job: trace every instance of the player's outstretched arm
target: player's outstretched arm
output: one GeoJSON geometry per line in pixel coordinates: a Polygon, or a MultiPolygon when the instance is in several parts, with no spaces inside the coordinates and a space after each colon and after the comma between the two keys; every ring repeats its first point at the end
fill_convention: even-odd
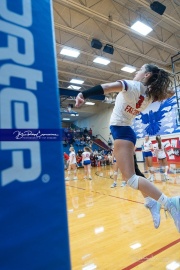
{"type": "Polygon", "coordinates": [[[75,106],[78,107],[82,106],[86,98],[97,95],[105,95],[114,92],[118,92],[122,91],[122,84],[119,80],[119,82],[108,83],[100,85],[98,85],[89,89],[85,90],[77,95],[76,99],[76,103],[75,106]]]}

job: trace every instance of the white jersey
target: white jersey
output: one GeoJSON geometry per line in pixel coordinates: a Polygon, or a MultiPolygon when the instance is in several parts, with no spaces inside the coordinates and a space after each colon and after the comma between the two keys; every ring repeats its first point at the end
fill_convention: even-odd
{"type": "Polygon", "coordinates": [[[141,111],[145,110],[152,101],[150,98],[150,100],[146,97],[145,92],[147,88],[146,86],[145,86],[140,82],[128,80],[123,80],[119,81],[121,82],[123,86],[123,90],[117,95],[114,108],[110,119],[110,125],[121,126],[129,126],[131,125],[133,120],[141,111]]]}
{"type": "Polygon", "coordinates": [[[162,149],[160,149],[158,148],[158,144],[157,142],[154,146],[155,149],[156,147],[155,152],[155,153],[158,159],[162,159],[166,158],[166,154],[164,150],[165,148],[166,143],[161,142],[161,145],[162,149]]]}
{"type": "Polygon", "coordinates": [[[148,152],[152,150],[152,143],[149,139],[147,142],[145,140],[143,144],[144,148],[144,152],[148,152]]]}
{"type": "Polygon", "coordinates": [[[72,151],[71,153],[70,151],[69,158],[70,164],[76,164],[76,155],[74,151],[72,151]]]}
{"type": "Polygon", "coordinates": [[[86,160],[90,160],[90,157],[91,153],[86,151],[82,153],[82,157],[84,161],[86,160]]]}

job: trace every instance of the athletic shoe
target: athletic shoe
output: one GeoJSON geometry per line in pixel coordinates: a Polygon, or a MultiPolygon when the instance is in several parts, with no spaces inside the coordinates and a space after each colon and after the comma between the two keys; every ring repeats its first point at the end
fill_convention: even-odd
{"type": "Polygon", "coordinates": [[[111,186],[111,188],[113,188],[117,187],[117,183],[114,182],[111,186]]]}
{"type": "Polygon", "coordinates": [[[82,178],[87,179],[87,177],[85,176],[82,178]]]}
{"type": "Polygon", "coordinates": [[[160,214],[161,204],[155,200],[151,198],[151,199],[148,203],[144,204],[146,208],[148,208],[150,211],[153,219],[154,227],[157,229],[159,227],[160,223],[160,218],[161,220],[160,214]]]}
{"type": "Polygon", "coordinates": [[[165,181],[169,180],[169,176],[165,173],[163,174],[164,180],[165,181]]]}
{"type": "Polygon", "coordinates": [[[148,173],[148,171],[144,171],[143,173],[148,173]]]}
{"type": "Polygon", "coordinates": [[[151,182],[155,181],[154,180],[154,176],[152,175],[148,178],[146,179],[149,180],[151,182]]]}
{"type": "Polygon", "coordinates": [[[68,177],[66,177],[65,180],[68,181],[71,179],[68,177]]]}
{"type": "Polygon", "coordinates": [[[121,186],[121,187],[125,187],[127,185],[126,181],[122,181],[121,186]]]}
{"type": "Polygon", "coordinates": [[[77,180],[78,178],[77,177],[73,177],[73,180],[77,180]]]}
{"type": "Polygon", "coordinates": [[[89,176],[89,180],[92,180],[92,178],[93,177],[89,176]]]}
{"type": "Polygon", "coordinates": [[[165,207],[165,211],[169,211],[168,212],[173,219],[176,227],[179,233],[180,233],[180,197],[178,196],[170,198],[169,198],[165,207]]]}

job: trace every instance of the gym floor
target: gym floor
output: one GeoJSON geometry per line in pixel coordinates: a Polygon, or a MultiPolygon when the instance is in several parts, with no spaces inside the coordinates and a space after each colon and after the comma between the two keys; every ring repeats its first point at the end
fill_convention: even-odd
{"type": "MultiPolygon", "coordinates": [[[[113,182],[113,166],[100,167],[92,168],[92,180],[84,180],[84,168],[78,169],[78,180],[74,180],[66,181],[66,189],[70,242],[72,270],[80,270],[78,269],[86,270],[99,269],[103,270],[138,269],[146,270],[153,269],[180,269],[180,235],[178,232],[171,217],[166,218],[163,208],[161,211],[161,223],[159,229],[154,229],[150,213],[143,205],[144,200],[140,192],[127,187],[121,187],[121,173],[118,177],[118,186],[115,188],[109,188],[113,182]]],[[[158,171],[155,175],[156,180],[154,183],[159,188],[168,196],[173,196],[180,195],[180,174],[174,172],[169,174],[170,180],[166,182],[161,181],[162,176],[158,171]]],[[[143,171],[143,165],[141,162],[138,167],[143,171]]]]}

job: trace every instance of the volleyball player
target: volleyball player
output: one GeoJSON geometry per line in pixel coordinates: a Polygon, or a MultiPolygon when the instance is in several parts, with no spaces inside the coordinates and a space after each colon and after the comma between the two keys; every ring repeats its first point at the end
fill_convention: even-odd
{"type": "Polygon", "coordinates": [[[116,159],[114,155],[114,150],[112,153],[113,170],[113,177],[114,181],[112,185],[111,184],[111,188],[113,188],[117,187],[117,183],[118,171],[118,166],[116,162],[116,159]]]}
{"type": "Polygon", "coordinates": [[[167,163],[167,159],[165,149],[165,143],[162,142],[161,139],[160,135],[156,136],[157,145],[156,143],[155,148],[156,146],[155,153],[157,158],[159,162],[160,168],[162,168],[164,171],[164,181],[170,180],[169,179],[168,174],[168,170],[169,168],[167,163]]]}
{"type": "Polygon", "coordinates": [[[160,211],[161,205],[169,212],[173,219],[178,232],[180,232],[180,196],[169,198],[164,194],[154,185],[146,179],[135,174],[134,162],[133,157],[136,140],[136,135],[131,126],[133,120],[139,113],[147,108],[149,104],[155,101],[162,101],[174,95],[174,91],[170,88],[171,82],[169,75],[167,72],[153,64],[145,64],[137,71],[133,80],[121,80],[114,82],[95,86],[78,94],[76,98],[76,107],[80,107],[85,101],[85,99],[95,95],[105,95],[114,92],[119,92],[116,98],[115,105],[110,120],[110,127],[114,142],[114,152],[118,166],[124,178],[129,186],[137,190],[140,190],[142,194],[145,198],[145,202],[151,213],[156,223],[154,223],[155,228],[158,228],[160,223],[160,211]]]}
{"type": "Polygon", "coordinates": [[[68,169],[68,176],[64,179],[66,180],[70,180],[70,176],[71,170],[73,171],[74,175],[73,180],[77,180],[77,173],[76,175],[77,171],[77,168],[76,155],[73,147],[70,147],[69,152],[70,150],[69,159],[69,165],[67,171],[68,169]]]}
{"type": "Polygon", "coordinates": [[[88,147],[84,147],[84,152],[82,154],[82,163],[84,167],[84,173],[85,171],[84,179],[87,179],[87,175],[90,181],[91,179],[92,181],[91,172],[91,162],[90,158],[91,154],[91,149],[88,147]]]}
{"type": "Polygon", "coordinates": [[[153,148],[151,140],[150,140],[148,135],[145,135],[145,139],[143,143],[143,152],[145,161],[145,165],[146,164],[148,168],[149,166],[150,177],[147,179],[152,182],[154,181],[154,168],[152,162],[152,155],[153,157],[152,152],[153,148]]]}

